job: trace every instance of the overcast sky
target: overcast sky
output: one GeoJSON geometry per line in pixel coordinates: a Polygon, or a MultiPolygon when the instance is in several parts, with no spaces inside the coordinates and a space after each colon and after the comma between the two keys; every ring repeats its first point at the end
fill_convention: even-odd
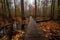
{"type": "MultiPolygon", "coordinates": [[[[33,5],[34,1],[35,0],[28,0],[28,3],[33,5]]],[[[18,4],[20,1],[21,0],[16,0],[16,4],[18,4]]],[[[42,6],[41,1],[45,1],[44,0],[40,0],[40,6],[42,6]]],[[[14,3],[12,5],[14,8],[14,3]]],[[[14,0],[11,1],[14,2],[14,0]]],[[[47,4],[50,5],[50,4],[51,3],[47,4]]]]}

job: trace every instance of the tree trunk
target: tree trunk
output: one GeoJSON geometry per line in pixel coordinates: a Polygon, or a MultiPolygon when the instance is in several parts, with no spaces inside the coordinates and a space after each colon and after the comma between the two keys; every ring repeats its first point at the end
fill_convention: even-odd
{"type": "Polygon", "coordinates": [[[14,0],[14,4],[15,10],[15,17],[17,17],[16,14],[16,1],[14,0]]]}
{"type": "Polygon", "coordinates": [[[37,0],[35,0],[35,17],[36,19],[37,9],[37,0]]]}
{"type": "Polygon", "coordinates": [[[7,34],[9,38],[9,40],[13,39],[12,38],[13,30],[13,22],[14,22],[12,18],[10,9],[9,2],[10,1],[6,0],[6,3],[9,14],[9,17],[8,18],[11,23],[10,27],[8,31],[10,32],[8,33],[7,34]]]}
{"type": "Polygon", "coordinates": [[[51,19],[54,19],[54,12],[55,4],[55,0],[52,0],[51,9],[51,19]]]}
{"type": "Polygon", "coordinates": [[[21,29],[24,30],[25,29],[24,26],[24,22],[25,18],[24,13],[24,0],[21,0],[21,13],[22,21],[22,25],[21,29]]]}
{"type": "Polygon", "coordinates": [[[6,0],[7,7],[9,14],[9,18],[12,18],[10,8],[9,3],[10,2],[6,0]]]}
{"type": "MultiPolygon", "coordinates": [[[[60,20],[60,10],[58,10],[58,20],[60,20]]],[[[60,8],[60,0],[58,0],[58,5],[60,8]]]]}

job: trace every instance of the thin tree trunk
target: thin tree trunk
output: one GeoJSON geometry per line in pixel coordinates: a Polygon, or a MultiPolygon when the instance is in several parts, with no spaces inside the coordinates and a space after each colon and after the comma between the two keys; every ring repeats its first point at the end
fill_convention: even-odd
{"type": "Polygon", "coordinates": [[[21,13],[22,21],[22,25],[21,29],[24,30],[25,30],[24,25],[25,16],[24,15],[24,0],[21,0],[21,13]]]}
{"type": "MultiPolygon", "coordinates": [[[[58,10],[58,18],[56,19],[60,20],[60,10],[58,10]]],[[[60,0],[58,0],[58,5],[60,8],[60,0]]]]}
{"type": "Polygon", "coordinates": [[[5,14],[6,11],[5,10],[5,0],[4,1],[2,0],[2,16],[4,20],[6,15],[5,14]]]}
{"type": "Polygon", "coordinates": [[[51,9],[51,19],[54,19],[54,12],[55,4],[55,0],[52,0],[51,9]]]}
{"type": "Polygon", "coordinates": [[[8,1],[6,0],[6,2],[9,14],[9,18],[12,18],[10,8],[8,1]]]}
{"type": "MultiPolygon", "coordinates": [[[[22,23],[21,30],[25,31],[25,26],[24,22],[25,18],[24,11],[24,0],[21,0],[21,11],[22,23]]],[[[21,39],[24,40],[26,38],[24,37],[21,39]]]]}
{"type": "Polygon", "coordinates": [[[58,5],[60,5],[60,0],[58,0],[58,5]]]}
{"type": "Polygon", "coordinates": [[[15,17],[17,17],[16,14],[16,1],[14,0],[15,12],[15,17]]]}
{"type": "Polygon", "coordinates": [[[43,3],[43,8],[42,6],[43,10],[43,17],[45,17],[45,0],[43,3]]]}
{"type": "Polygon", "coordinates": [[[6,0],[6,2],[9,14],[9,21],[11,21],[11,24],[9,29],[9,33],[7,33],[7,34],[9,38],[9,40],[12,40],[13,28],[13,23],[14,21],[12,19],[10,8],[8,1],[9,0],[6,0]]]}
{"type": "Polygon", "coordinates": [[[36,19],[37,11],[37,0],[35,0],[35,17],[36,19]]]}
{"type": "MultiPolygon", "coordinates": [[[[47,17],[47,12],[48,10],[46,9],[50,9],[48,7],[48,2],[50,1],[46,0],[45,0],[46,2],[45,6],[46,4],[46,8],[45,17],[47,17]]],[[[50,12],[49,11],[49,13],[50,13],[50,12]]]]}

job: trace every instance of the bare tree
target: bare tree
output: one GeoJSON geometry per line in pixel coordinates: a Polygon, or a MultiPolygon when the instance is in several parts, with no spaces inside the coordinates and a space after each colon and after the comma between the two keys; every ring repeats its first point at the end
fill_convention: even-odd
{"type": "Polygon", "coordinates": [[[41,13],[40,6],[40,0],[38,0],[37,4],[38,2],[38,10],[37,8],[38,12],[38,16],[42,16],[39,14],[41,13]]]}
{"type": "Polygon", "coordinates": [[[43,7],[42,5],[43,14],[43,18],[45,15],[45,9],[44,11],[45,5],[45,0],[43,0],[42,3],[43,7]]]}
{"type": "MultiPolygon", "coordinates": [[[[60,21],[60,10],[58,10],[58,18],[60,21]]],[[[58,0],[58,5],[60,8],[60,0],[58,0]]]]}
{"type": "Polygon", "coordinates": [[[12,18],[11,13],[11,9],[10,11],[11,2],[10,4],[9,0],[6,0],[6,3],[9,14],[9,16],[10,20],[12,18]]]}
{"type": "Polygon", "coordinates": [[[8,1],[10,0],[6,0],[7,7],[9,14],[9,20],[11,23],[10,27],[8,31],[9,31],[7,34],[9,38],[9,40],[13,39],[12,38],[13,31],[13,27],[11,26],[13,26],[13,22],[14,22],[11,15],[10,5],[11,7],[10,1],[12,0],[8,1]]]}
{"type": "Polygon", "coordinates": [[[28,11],[27,13],[28,9],[27,11],[28,5],[28,0],[25,0],[24,3],[24,7],[25,11],[24,9],[25,13],[25,17],[29,16],[28,15],[28,11]]]}
{"type": "Polygon", "coordinates": [[[35,17],[36,19],[37,9],[37,0],[35,0],[35,17]]]}
{"type": "Polygon", "coordinates": [[[21,29],[24,30],[25,29],[24,26],[26,24],[23,24],[25,19],[24,12],[24,0],[21,0],[21,13],[22,21],[22,25],[21,29]]]}
{"type": "Polygon", "coordinates": [[[14,4],[15,10],[15,17],[17,17],[16,14],[16,0],[14,0],[14,4]]]}
{"type": "Polygon", "coordinates": [[[60,0],[58,0],[58,5],[60,5],[60,0]]]}
{"type": "Polygon", "coordinates": [[[54,12],[55,4],[55,0],[52,0],[51,7],[51,19],[54,19],[54,12]]]}
{"type": "Polygon", "coordinates": [[[23,21],[25,19],[24,14],[24,0],[21,0],[21,15],[23,21]]]}

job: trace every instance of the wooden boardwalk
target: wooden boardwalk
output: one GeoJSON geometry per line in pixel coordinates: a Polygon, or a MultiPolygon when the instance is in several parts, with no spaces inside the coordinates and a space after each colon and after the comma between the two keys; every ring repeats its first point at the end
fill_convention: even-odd
{"type": "Polygon", "coordinates": [[[43,30],[38,27],[36,23],[33,19],[34,18],[30,17],[29,23],[26,29],[25,40],[47,40],[49,39],[45,37],[45,34],[43,30]]]}

